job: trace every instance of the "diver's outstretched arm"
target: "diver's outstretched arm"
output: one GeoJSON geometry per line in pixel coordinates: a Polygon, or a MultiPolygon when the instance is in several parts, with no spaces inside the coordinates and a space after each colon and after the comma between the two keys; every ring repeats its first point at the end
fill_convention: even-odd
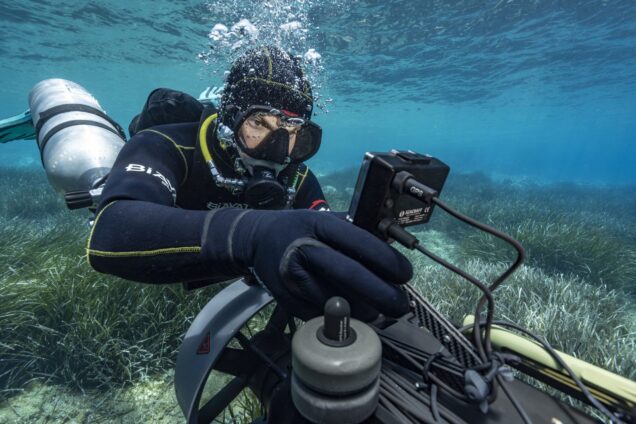
{"type": "Polygon", "coordinates": [[[92,231],[88,240],[87,255],[90,265],[98,271],[141,282],[161,283],[224,280],[241,275],[220,264],[212,264],[204,259],[201,250],[203,228],[208,211],[185,210],[175,207],[175,200],[181,183],[187,174],[187,164],[178,147],[161,135],[152,131],[142,131],[126,143],[113,166],[103,192],[92,231]]]}
{"type": "Polygon", "coordinates": [[[180,184],[188,176],[187,161],[177,145],[154,131],[141,131],[127,143],[117,158],[105,187],[88,245],[88,260],[96,270],[143,282],[165,283],[224,279],[252,273],[290,313],[307,320],[322,313],[324,301],[338,294],[351,302],[353,315],[363,319],[374,319],[379,311],[389,316],[401,316],[409,310],[406,294],[395,285],[408,282],[412,275],[411,264],[402,254],[370,233],[330,213],[311,210],[292,210],[272,211],[223,208],[210,211],[185,210],[175,206],[180,184]]]}

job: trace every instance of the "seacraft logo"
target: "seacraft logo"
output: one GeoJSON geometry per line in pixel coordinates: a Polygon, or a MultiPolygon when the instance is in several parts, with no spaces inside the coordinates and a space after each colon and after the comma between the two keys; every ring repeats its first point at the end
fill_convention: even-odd
{"type": "Polygon", "coordinates": [[[413,209],[403,210],[399,212],[399,217],[402,218],[406,216],[407,217],[408,217],[421,214],[423,210],[423,208],[415,208],[417,209],[413,209]]]}
{"type": "Polygon", "coordinates": [[[135,172],[144,173],[152,176],[157,178],[161,181],[162,185],[166,187],[170,192],[174,200],[176,200],[176,191],[173,186],[171,182],[162,174],[151,167],[147,167],[144,165],[131,163],[126,166],[125,171],[130,172],[135,172]]]}

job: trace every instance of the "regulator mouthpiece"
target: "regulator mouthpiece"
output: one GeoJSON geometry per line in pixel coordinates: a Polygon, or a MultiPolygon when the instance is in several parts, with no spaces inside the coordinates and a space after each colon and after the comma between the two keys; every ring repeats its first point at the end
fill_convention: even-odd
{"type": "Polygon", "coordinates": [[[276,210],[285,208],[287,201],[287,190],[276,178],[274,171],[265,167],[258,166],[253,169],[253,175],[248,181],[245,188],[245,199],[248,205],[254,209],[272,209],[276,210]]]}

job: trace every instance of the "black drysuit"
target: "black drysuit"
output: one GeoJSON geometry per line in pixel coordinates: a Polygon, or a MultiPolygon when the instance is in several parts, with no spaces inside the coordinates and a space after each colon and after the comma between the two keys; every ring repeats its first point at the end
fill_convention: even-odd
{"type": "MultiPolygon", "coordinates": [[[[247,208],[242,195],[235,195],[223,188],[217,187],[203,158],[201,143],[206,143],[215,164],[224,177],[236,178],[229,154],[220,147],[215,135],[216,122],[212,111],[203,114],[201,122],[172,124],[153,127],[135,134],[122,149],[107,180],[97,212],[97,216],[88,241],[87,254],[89,262],[96,270],[136,281],[153,283],[222,281],[242,275],[246,270],[238,270],[231,263],[215,263],[205,253],[204,243],[214,243],[214,229],[204,228],[208,214],[219,208],[247,208]]],[[[299,209],[329,209],[316,178],[304,164],[290,166],[281,173],[298,191],[292,208],[299,209]]]]}

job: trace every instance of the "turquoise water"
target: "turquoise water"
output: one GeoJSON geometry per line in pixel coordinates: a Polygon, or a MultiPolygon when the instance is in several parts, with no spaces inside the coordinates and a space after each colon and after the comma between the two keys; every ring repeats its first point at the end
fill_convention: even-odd
{"type": "MultiPolygon", "coordinates": [[[[252,45],[275,43],[301,56],[317,96],[316,121],[324,128],[323,145],[309,165],[318,173],[333,204],[345,209],[364,152],[411,149],[438,157],[452,168],[443,196],[461,210],[514,235],[528,248],[528,265],[501,295],[500,314],[545,335],[559,348],[632,379],[636,377],[636,88],[636,2],[629,0],[494,0],[357,1],[351,0],[110,1],[0,1],[0,119],[20,113],[28,107],[28,93],[39,80],[56,77],[76,81],[94,95],[108,113],[125,128],[155,87],[171,87],[196,96],[208,86],[220,86],[231,61],[252,45]],[[240,34],[225,35],[212,31],[218,24],[244,27],[240,34]]],[[[82,258],[87,231],[86,216],[68,212],[47,184],[34,140],[0,145],[0,408],[0,422],[144,422],[183,422],[172,388],[172,373],[176,349],[190,320],[207,300],[205,292],[193,300],[174,288],[142,286],[93,273],[82,258]],[[164,335],[166,342],[154,343],[145,331],[164,335]]],[[[436,212],[429,227],[417,233],[439,254],[467,266],[474,274],[493,272],[492,264],[511,259],[508,250],[450,224],[448,218],[436,212]]],[[[419,287],[454,320],[466,313],[464,284],[436,271],[412,254],[419,287]]]]}
{"type": "MultiPolygon", "coordinates": [[[[636,168],[633,161],[636,147],[636,4],[630,1],[452,1],[392,2],[315,0],[299,2],[232,1],[228,2],[165,1],[139,2],[1,2],[0,7],[0,82],[0,116],[14,115],[27,107],[27,93],[41,78],[62,77],[76,81],[93,93],[107,111],[124,126],[141,107],[149,90],[164,85],[196,95],[208,85],[220,85],[230,60],[252,43],[276,42],[301,55],[312,47],[322,56],[318,66],[307,65],[322,101],[330,111],[315,118],[325,128],[324,146],[312,165],[327,169],[358,166],[364,151],[408,148],[429,153],[446,161],[455,172],[479,170],[491,175],[538,180],[630,184],[636,182],[636,168]],[[208,36],[218,22],[229,27],[245,18],[256,26],[258,34],[217,41],[208,36]],[[289,31],[280,27],[294,21],[301,27],[289,31]],[[244,44],[233,50],[237,41],[244,44]]],[[[1,146],[0,166],[13,166],[17,163],[39,166],[33,142],[1,146]]]]}

